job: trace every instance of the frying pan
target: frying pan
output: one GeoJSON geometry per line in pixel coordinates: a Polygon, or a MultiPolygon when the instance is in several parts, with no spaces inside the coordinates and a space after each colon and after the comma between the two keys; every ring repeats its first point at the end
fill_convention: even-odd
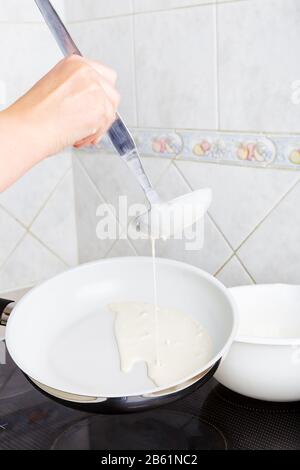
{"type": "Polygon", "coordinates": [[[145,363],[138,363],[130,373],[121,373],[119,353],[114,335],[114,316],[106,306],[111,303],[132,301],[153,303],[152,258],[133,257],[103,260],[78,267],[57,276],[30,291],[16,304],[2,300],[0,306],[0,317],[2,326],[6,324],[5,337],[7,348],[13,360],[35,386],[51,397],[69,406],[95,412],[127,412],[156,407],[174,400],[194,390],[208,380],[214,373],[233,342],[236,330],[236,314],[234,302],[228,290],[212,276],[192,266],[172,260],[156,259],[160,307],[180,310],[198,321],[206,328],[212,339],[213,345],[212,357],[206,365],[200,365],[193,373],[182,378],[179,383],[170,383],[167,389],[156,387],[148,377],[145,363]]]}

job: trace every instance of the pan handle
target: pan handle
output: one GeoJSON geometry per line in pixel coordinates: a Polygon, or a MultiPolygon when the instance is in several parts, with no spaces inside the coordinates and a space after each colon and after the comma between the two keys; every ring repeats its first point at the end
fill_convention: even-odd
{"type": "Polygon", "coordinates": [[[0,299],[0,326],[6,326],[8,319],[12,311],[15,306],[15,302],[10,300],[0,299]]]}

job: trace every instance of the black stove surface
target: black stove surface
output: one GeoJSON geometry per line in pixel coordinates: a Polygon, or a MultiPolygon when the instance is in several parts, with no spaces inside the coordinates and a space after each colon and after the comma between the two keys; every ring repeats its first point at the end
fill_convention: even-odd
{"type": "Polygon", "coordinates": [[[0,450],[31,449],[35,450],[60,449],[129,450],[170,450],[269,449],[279,449],[300,450],[300,403],[284,404],[267,403],[249,399],[236,394],[221,386],[213,379],[196,392],[182,400],[154,411],[120,416],[93,415],[69,409],[46,398],[31,386],[9,358],[6,365],[0,365],[0,450]]]}
{"type": "Polygon", "coordinates": [[[148,450],[222,450],[226,449],[226,442],[222,434],[216,429],[193,415],[164,409],[150,412],[115,416],[94,416],[86,419],[70,427],[59,436],[51,448],[55,450],[148,450]]]}

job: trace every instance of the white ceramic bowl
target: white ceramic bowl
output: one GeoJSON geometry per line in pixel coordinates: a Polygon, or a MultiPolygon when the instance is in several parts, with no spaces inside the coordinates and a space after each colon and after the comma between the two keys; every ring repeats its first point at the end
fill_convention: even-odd
{"type": "Polygon", "coordinates": [[[215,377],[222,384],[233,391],[252,398],[269,401],[282,402],[300,401],[300,286],[276,285],[261,285],[233,288],[231,292],[236,302],[240,319],[239,332],[226,358],[222,363],[215,377]]]}

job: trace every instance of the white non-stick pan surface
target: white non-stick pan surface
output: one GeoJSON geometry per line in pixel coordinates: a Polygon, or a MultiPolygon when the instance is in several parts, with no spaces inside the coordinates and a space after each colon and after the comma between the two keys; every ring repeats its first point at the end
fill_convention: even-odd
{"type": "MultiPolygon", "coordinates": [[[[107,305],[113,302],[136,301],[153,303],[152,258],[122,258],[102,261],[82,266],[62,274],[32,290],[18,303],[9,320],[6,332],[6,341],[10,354],[19,367],[33,379],[47,386],[69,393],[94,397],[111,397],[128,396],[159,391],[148,377],[145,364],[139,363],[129,374],[121,373],[118,350],[114,334],[114,315],[108,310],[107,305]]],[[[183,382],[206,370],[226,353],[235,335],[235,319],[234,306],[228,293],[224,287],[210,276],[194,267],[173,261],[158,259],[157,265],[159,307],[178,309],[196,319],[207,328],[213,342],[213,355],[210,362],[199,368],[192,376],[182,377],[183,382]]]]}

